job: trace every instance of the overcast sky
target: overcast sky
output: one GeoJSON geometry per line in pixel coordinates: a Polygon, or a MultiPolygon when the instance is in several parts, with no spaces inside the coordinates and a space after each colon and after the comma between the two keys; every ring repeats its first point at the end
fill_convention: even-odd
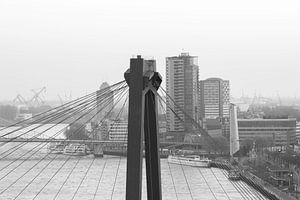
{"type": "Polygon", "coordinates": [[[144,58],[156,58],[159,72],[165,77],[165,57],[177,55],[184,51],[198,57],[200,79],[205,79],[211,77],[218,77],[230,80],[232,96],[241,96],[243,89],[245,94],[252,95],[256,92],[266,96],[273,96],[278,93],[282,96],[300,97],[300,7],[299,0],[291,1],[261,0],[243,1],[215,0],[195,1],[153,0],[149,1],[107,0],[83,0],[79,1],[63,0],[0,0],[0,99],[12,100],[18,92],[29,98],[31,94],[29,89],[47,86],[46,97],[58,100],[57,94],[62,95],[71,91],[73,97],[78,97],[84,94],[95,91],[103,81],[113,84],[123,79],[123,73],[129,65],[129,58],[140,53],[144,58]]]}

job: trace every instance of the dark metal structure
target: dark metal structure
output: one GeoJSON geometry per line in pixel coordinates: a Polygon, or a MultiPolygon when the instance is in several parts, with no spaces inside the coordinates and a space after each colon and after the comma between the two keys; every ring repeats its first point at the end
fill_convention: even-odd
{"type": "Polygon", "coordinates": [[[142,184],[142,174],[143,152],[143,140],[145,143],[146,172],[147,182],[147,195],[149,200],[161,200],[161,187],[160,164],[158,146],[158,141],[157,114],[156,91],[159,87],[162,80],[160,75],[154,71],[146,71],[145,62],[139,55],[137,58],[132,58],[130,61],[130,69],[126,71],[124,75],[126,81],[129,86],[129,105],[128,128],[127,170],[126,183],[126,200],[141,200],[142,184]]]}

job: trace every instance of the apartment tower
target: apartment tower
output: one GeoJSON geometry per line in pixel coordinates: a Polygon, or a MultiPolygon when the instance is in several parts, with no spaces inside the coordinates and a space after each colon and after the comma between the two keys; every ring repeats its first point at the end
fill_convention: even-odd
{"type": "Polygon", "coordinates": [[[194,120],[198,121],[199,113],[199,109],[198,78],[198,74],[199,68],[197,64],[197,56],[191,56],[187,53],[181,53],[181,55],[172,57],[166,57],[166,89],[168,96],[166,97],[167,103],[167,131],[174,131],[178,132],[183,131],[189,131],[193,128],[191,120],[188,116],[192,117],[194,120]],[[180,110],[183,109],[187,115],[186,115],[180,110]],[[174,112],[177,114],[175,116],[174,112]]]}

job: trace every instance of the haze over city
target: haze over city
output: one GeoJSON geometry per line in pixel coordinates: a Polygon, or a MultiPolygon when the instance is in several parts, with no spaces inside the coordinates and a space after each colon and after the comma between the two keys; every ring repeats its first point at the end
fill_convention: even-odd
{"type": "Polygon", "coordinates": [[[31,88],[47,87],[46,99],[57,99],[57,95],[72,92],[73,97],[78,97],[87,93],[97,90],[102,82],[114,83],[123,79],[123,73],[129,66],[128,58],[140,54],[147,58],[153,58],[157,60],[158,71],[165,77],[165,57],[178,55],[182,52],[188,52],[194,56],[198,56],[199,78],[220,77],[231,81],[231,94],[238,97],[242,95],[242,90],[247,95],[253,96],[255,92],[267,96],[273,96],[279,93],[282,97],[287,96],[291,97],[300,96],[299,82],[300,62],[300,17],[298,1],[290,1],[286,2],[266,0],[246,3],[239,1],[101,1],[21,1],[7,1],[0,1],[0,55],[1,77],[0,82],[1,100],[12,100],[18,92],[29,97],[31,88]]]}
{"type": "Polygon", "coordinates": [[[112,0],[108,1],[52,0],[0,0],[0,199],[45,199],[66,200],[70,199],[183,200],[196,199],[235,200],[300,200],[300,31],[300,0],[256,0],[249,1],[233,0],[215,0],[211,1],[187,0],[112,0]]]}

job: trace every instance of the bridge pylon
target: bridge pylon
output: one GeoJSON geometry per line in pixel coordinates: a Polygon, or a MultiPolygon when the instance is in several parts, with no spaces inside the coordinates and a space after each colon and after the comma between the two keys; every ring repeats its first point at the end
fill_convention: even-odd
{"type": "Polygon", "coordinates": [[[148,200],[161,200],[161,186],[160,163],[158,143],[157,110],[157,100],[156,93],[161,83],[162,79],[158,72],[155,72],[155,61],[148,62],[139,56],[136,58],[130,59],[130,67],[124,74],[126,82],[129,86],[129,102],[128,125],[128,136],[127,159],[126,193],[126,200],[140,200],[142,192],[142,174],[143,152],[143,140],[145,143],[146,174],[147,182],[147,192],[148,200]]]}

